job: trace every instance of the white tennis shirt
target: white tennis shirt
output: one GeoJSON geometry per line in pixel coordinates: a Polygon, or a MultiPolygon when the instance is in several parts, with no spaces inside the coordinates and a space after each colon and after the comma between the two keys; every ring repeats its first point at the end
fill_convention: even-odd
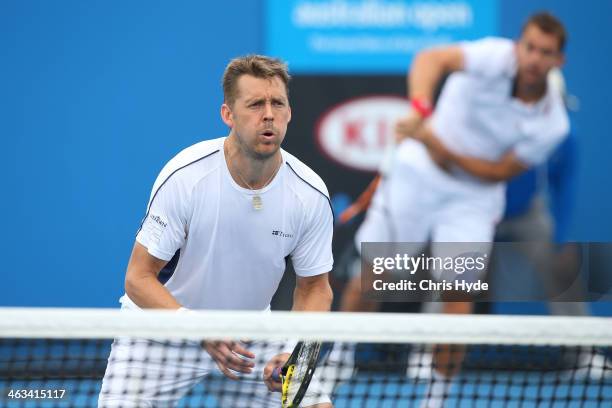
{"type": "MultiPolygon", "coordinates": [[[[263,201],[263,209],[253,209],[252,199],[254,192],[239,186],[231,177],[223,154],[223,144],[226,137],[198,143],[182,151],[163,168],[153,187],[146,216],[136,238],[156,259],[171,260],[180,249],[177,266],[165,286],[183,306],[194,309],[225,309],[262,310],[267,309],[285,270],[285,258],[290,256],[297,275],[304,277],[313,276],[331,271],[333,264],[332,248],[333,216],[326,185],[317,174],[291,154],[281,149],[283,162],[274,179],[262,189],[257,191],[263,201]]],[[[121,302],[128,307],[136,307],[126,294],[121,302]]]]}
{"type": "MultiPolygon", "coordinates": [[[[545,95],[537,103],[527,104],[512,96],[514,80],[517,74],[517,64],[514,41],[502,38],[489,37],[480,40],[461,43],[465,64],[464,70],[450,75],[445,84],[431,119],[431,125],[436,135],[448,148],[457,153],[486,160],[496,161],[508,151],[513,151],[526,166],[536,165],[546,160],[550,153],[569,134],[569,121],[560,91],[549,86],[545,95]]],[[[406,143],[398,150],[398,158],[406,162],[430,161],[429,156],[423,154],[423,148],[415,148],[415,143],[406,143]]],[[[475,183],[481,182],[455,168],[455,176],[475,183]]]]}

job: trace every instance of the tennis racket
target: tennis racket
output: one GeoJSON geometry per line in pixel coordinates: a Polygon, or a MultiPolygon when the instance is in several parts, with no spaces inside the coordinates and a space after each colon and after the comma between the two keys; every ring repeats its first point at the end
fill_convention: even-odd
{"type": "Polygon", "coordinates": [[[299,341],[288,360],[282,368],[276,368],[272,374],[272,378],[282,382],[282,390],[281,398],[282,408],[298,408],[307,390],[315,370],[321,346],[321,342],[305,342],[299,341]]]}

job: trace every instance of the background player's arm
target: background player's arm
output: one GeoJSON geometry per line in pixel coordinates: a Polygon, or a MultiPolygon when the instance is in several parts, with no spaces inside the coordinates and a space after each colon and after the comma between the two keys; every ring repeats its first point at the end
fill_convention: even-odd
{"type": "Polygon", "coordinates": [[[181,306],[163,285],[159,281],[157,277],[162,268],[166,265],[167,261],[159,259],[149,254],[147,248],[136,241],[128,265],[125,281],[125,290],[129,298],[141,308],[152,308],[177,309],[181,306]]]}
{"type": "Polygon", "coordinates": [[[453,154],[450,157],[450,162],[461,168],[465,171],[484,180],[492,182],[499,182],[508,180],[529,168],[517,158],[514,152],[510,151],[502,156],[498,161],[491,161],[453,154]]]}
{"type": "Polygon", "coordinates": [[[408,75],[408,93],[411,99],[418,99],[432,104],[434,92],[440,80],[447,74],[464,69],[464,58],[463,51],[457,46],[448,46],[429,49],[418,53],[415,57],[414,61],[408,75]]]}
{"type": "Polygon", "coordinates": [[[397,141],[410,136],[422,125],[427,116],[426,111],[431,111],[435,89],[440,81],[444,76],[456,71],[464,69],[464,58],[463,51],[457,46],[447,46],[449,47],[434,48],[423,51],[417,54],[407,77],[409,99],[411,99],[415,108],[415,102],[426,110],[421,112],[417,109],[412,109],[410,114],[405,118],[399,121],[396,126],[397,141]]]}
{"type": "Polygon", "coordinates": [[[332,290],[329,282],[328,273],[324,273],[318,275],[307,277],[297,276],[293,299],[293,311],[330,311],[333,296],[332,290]]]}
{"type": "Polygon", "coordinates": [[[430,127],[425,126],[420,129],[416,138],[422,141],[428,149],[432,158],[443,168],[447,168],[451,165],[455,165],[470,174],[487,181],[494,182],[505,181],[515,176],[528,169],[528,166],[521,161],[513,151],[506,152],[498,161],[491,161],[458,154],[451,151],[436,137],[430,127]]]}

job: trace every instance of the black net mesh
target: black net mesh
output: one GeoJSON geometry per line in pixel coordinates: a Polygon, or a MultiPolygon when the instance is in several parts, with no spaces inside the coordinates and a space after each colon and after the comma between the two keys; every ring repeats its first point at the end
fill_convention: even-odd
{"type": "MultiPolygon", "coordinates": [[[[380,331],[380,341],[369,342],[324,341],[313,381],[301,406],[331,401],[336,407],[612,407],[612,350],[610,345],[563,345],[560,338],[551,346],[540,340],[537,344],[487,344],[479,343],[446,344],[401,342],[385,343],[385,331],[380,331]]],[[[280,340],[265,341],[240,339],[240,344],[255,354],[253,373],[239,374],[240,380],[229,379],[220,372],[200,340],[176,340],[175,333],[172,340],[154,340],[132,337],[90,339],[9,337],[0,339],[0,407],[281,407],[280,393],[268,391],[263,380],[263,369],[273,356],[287,350],[288,344],[280,340]]],[[[374,330],[379,322],[363,320],[363,331],[374,330]]],[[[325,341],[325,329],[321,327],[321,340],[325,341]]],[[[165,333],[162,321],[159,331],[165,333]]]]}

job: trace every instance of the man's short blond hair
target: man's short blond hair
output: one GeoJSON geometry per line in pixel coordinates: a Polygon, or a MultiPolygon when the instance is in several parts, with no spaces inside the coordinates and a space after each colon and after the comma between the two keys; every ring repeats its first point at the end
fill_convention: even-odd
{"type": "Polygon", "coordinates": [[[225,103],[232,106],[238,95],[238,88],[237,84],[240,77],[244,75],[250,75],[257,78],[268,79],[279,77],[283,83],[288,94],[288,86],[290,79],[286,63],[279,59],[269,57],[261,55],[249,55],[232,59],[224,71],[222,82],[225,103]]]}

